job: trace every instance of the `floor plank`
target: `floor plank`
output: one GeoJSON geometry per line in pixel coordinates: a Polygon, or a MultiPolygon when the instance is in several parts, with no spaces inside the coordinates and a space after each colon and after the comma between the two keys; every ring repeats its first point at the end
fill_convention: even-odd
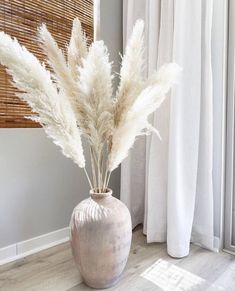
{"type": "MultiPolygon", "coordinates": [[[[126,268],[119,283],[115,287],[105,290],[120,291],[156,291],[160,290],[169,291],[181,290],[206,291],[235,291],[235,256],[225,253],[214,253],[200,248],[192,244],[190,253],[187,258],[179,259],[173,259],[167,255],[166,245],[157,243],[147,244],[146,238],[142,233],[142,229],[139,228],[133,232],[133,240],[130,254],[126,268]]],[[[73,261],[69,244],[65,243],[9,264],[0,267],[0,291],[87,291],[95,290],[86,286],[82,281],[73,261]]]]}

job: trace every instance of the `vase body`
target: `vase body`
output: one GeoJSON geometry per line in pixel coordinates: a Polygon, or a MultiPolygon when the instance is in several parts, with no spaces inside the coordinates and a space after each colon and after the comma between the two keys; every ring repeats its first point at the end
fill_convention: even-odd
{"type": "Polygon", "coordinates": [[[100,194],[90,192],[90,198],[84,200],[79,204],[75,208],[72,215],[70,224],[71,236],[71,245],[74,258],[83,279],[86,284],[92,288],[101,289],[111,287],[117,283],[125,267],[128,257],[130,249],[132,233],[131,219],[129,211],[125,205],[119,200],[112,196],[112,192],[110,189],[109,192],[100,194]]]}

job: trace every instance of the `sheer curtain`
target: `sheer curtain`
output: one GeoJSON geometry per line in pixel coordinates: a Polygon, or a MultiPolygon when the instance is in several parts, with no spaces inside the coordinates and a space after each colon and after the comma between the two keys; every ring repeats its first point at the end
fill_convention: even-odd
{"type": "Polygon", "coordinates": [[[124,0],[123,7],[123,14],[124,46],[131,32],[136,19],[141,18],[145,20],[146,60],[145,71],[147,75],[164,63],[173,61],[179,64],[183,69],[182,77],[179,85],[174,87],[168,99],[152,118],[152,122],[161,133],[162,142],[155,135],[138,140],[135,147],[122,165],[121,174],[121,198],[128,206],[132,214],[133,227],[140,223],[144,223],[144,232],[147,236],[147,242],[167,242],[168,253],[174,257],[182,257],[188,255],[191,241],[210,249],[214,249],[213,200],[212,173],[213,159],[213,125],[211,47],[211,32],[213,4],[212,0],[201,0],[197,1],[189,0],[176,1],[172,0],[148,0],[144,1],[124,0]]]}

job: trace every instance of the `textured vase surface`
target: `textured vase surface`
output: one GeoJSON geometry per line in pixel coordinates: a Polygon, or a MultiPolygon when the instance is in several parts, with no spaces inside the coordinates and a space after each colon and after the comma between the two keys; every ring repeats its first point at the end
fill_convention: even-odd
{"type": "Polygon", "coordinates": [[[86,284],[93,288],[99,289],[111,287],[118,282],[127,262],[130,249],[132,233],[131,220],[129,211],[125,205],[119,200],[112,196],[112,192],[110,189],[109,192],[101,194],[90,192],[90,197],[84,200],[79,204],[75,208],[72,215],[70,224],[71,236],[71,245],[74,258],[83,279],[86,284]]]}

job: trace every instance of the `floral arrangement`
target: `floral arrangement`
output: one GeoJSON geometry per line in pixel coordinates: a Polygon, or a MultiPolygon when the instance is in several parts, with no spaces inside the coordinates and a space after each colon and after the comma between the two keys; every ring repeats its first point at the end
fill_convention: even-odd
{"type": "Polygon", "coordinates": [[[119,86],[115,95],[113,95],[111,66],[107,49],[102,41],[94,41],[88,49],[86,37],[82,30],[80,21],[76,18],[73,22],[71,38],[67,47],[67,58],[58,45],[44,23],[38,30],[38,36],[39,42],[45,53],[53,73],[31,53],[15,39],[0,31],[0,63],[6,67],[7,71],[13,78],[13,85],[21,91],[17,95],[28,104],[37,115],[27,117],[40,123],[44,128],[48,136],[52,138],[55,144],[59,146],[65,156],[72,159],[79,167],[84,169],[90,187],[98,193],[105,192],[108,186],[111,173],[125,159],[137,136],[152,132],[159,133],[148,121],[148,116],[156,110],[162,103],[181,69],[178,65],[173,63],[165,65],[147,79],[143,78],[143,41],[144,24],[142,20],[138,20],[134,27],[132,35],[129,40],[122,60],[119,86]],[[87,141],[89,146],[92,172],[87,171],[82,143],[87,141]]]}

